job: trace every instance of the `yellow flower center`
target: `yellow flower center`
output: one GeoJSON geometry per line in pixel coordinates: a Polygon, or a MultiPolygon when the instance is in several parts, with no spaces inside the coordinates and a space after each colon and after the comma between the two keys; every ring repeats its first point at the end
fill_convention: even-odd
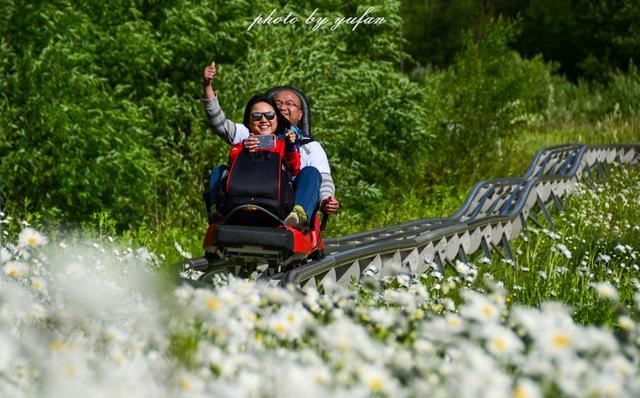
{"type": "Polygon", "coordinates": [[[375,376],[368,380],[368,386],[372,391],[376,392],[381,391],[384,385],[382,378],[378,376],[375,376]]]}
{"type": "Polygon", "coordinates": [[[37,245],[38,244],[38,240],[34,237],[30,237],[26,240],[29,245],[33,247],[37,245]]]}
{"type": "Polygon", "coordinates": [[[482,311],[481,309],[483,315],[487,317],[493,315],[494,311],[492,307],[490,305],[486,304],[484,306],[483,304],[482,311]]]}
{"type": "Polygon", "coordinates": [[[206,301],[206,305],[208,309],[215,311],[216,311],[221,307],[220,302],[218,299],[211,297],[213,298],[208,298],[206,301]]]}
{"type": "Polygon", "coordinates": [[[519,385],[515,387],[513,391],[513,394],[515,398],[527,398],[529,395],[527,390],[524,386],[520,385],[519,385]]]}
{"type": "Polygon", "coordinates": [[[247,313],[243,315],[243,319],[250,322],[254,322],[256,319],[256,318],[255,314],[251,313],[247,313]]]}
{"type": "Polygon", "coordinates": [[[314,375],[314,381],[318,384],[324,384],[328,381],[327,380],[326,376],[318,372],[317,371],[314,375]]]}
{"type": "Polygon", "coordinates": [[[285,331],[286,330],[283,324],[279,323],[275,325],[274,330],[275,332],[279,334],[283,334],[285,331]]]}
{"type": "Polygon", "coordinates": [[[15,268],[11,268],[13,269],[10,269],[8,273],[9,273],[10,276],[15,277],[17,276],[17,269],[15,268]]]}
{"type": "Polygon", "coordinates": [[[191,386],[190,387],[190,383],[184,378],[181,378],[179,382],[181,388],[186,391],[189,391],[191,386]]]}
{"type": "Polygon", "coordinates": [[[563,348],[569,346],[571,341],[570,340],[569,336],[565,334],[556,334],[553,338],[553,339],[552,343],[554,347],[559,348],[563,348]]]}
{"type": "Polygon", "coordinates": [[[630,320],[621,320],[620,322],[619,320],[619,325],[621,328],[622,329],[627,331],[632,329],[633,327],[633,322],[630,320]]]}
{"type": "Polygon", "coordinates": [[[67,374],[71,375],[75,375],[76,371],[76,369],[74,365],[70,363],[68,363],[64,365],[64,370],[67,374]]]}
{"type": "Polygon", "coordinates": [[[50,343],[49,348],[53,351],[59,352],[65,349],[65,344],[61,342],[57,341],[53,341],[55,342],[50,343]]]}
{"type": "Polygon", "coordinates": [[[498,338],[494,338],[493,343],[494,347],[500,352],[505,352],[507,347],[505,339],[501,337],[496,337],[498,338]]]}

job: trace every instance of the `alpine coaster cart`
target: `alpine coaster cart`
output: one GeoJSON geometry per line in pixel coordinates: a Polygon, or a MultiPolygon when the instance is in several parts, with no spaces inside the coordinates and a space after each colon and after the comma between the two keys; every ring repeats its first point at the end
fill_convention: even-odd
{"type": "MultiPolygon", "coordinates": [[[[222,220],[211,222],[204,238],[204,257],[184,260],[178,264],[178,270],[198,279],[185,279],[192,284],[209,283],[215,274],[230,272],[240,276],[279,280],[289,271],[296,267],[324,257],[324,243],[321,236],[329,216],[324,214],[321,222],[317,210],[304,225],[285,226],[283,221],[292,209],[294,200],[292,179],[278,153],[267,150],[260,150],[256,152],[241,151],[228,174],[219,184],[224,201],[220,210],[223,216],[222,220]]],[[[311,141],[310,114],[308,103],[303,93],[293,87],[279,86],[268,91],[267,96],[272,97],[279,91],[285,89],[296,93],[301,100],[303,115],[301,126],[304,135],[300,144],[311,141]]]]}

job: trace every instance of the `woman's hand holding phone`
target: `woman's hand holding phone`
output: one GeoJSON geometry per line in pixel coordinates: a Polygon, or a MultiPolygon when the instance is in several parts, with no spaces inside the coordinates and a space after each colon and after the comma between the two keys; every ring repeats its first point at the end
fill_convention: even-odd
{"type": "Polygon", "coordinates": [[[244,140],[244,148],[248,150],[250,152],[256,152],[258,149],[260,143],[258,139],[254,136],[250,136],[244,140]]]}

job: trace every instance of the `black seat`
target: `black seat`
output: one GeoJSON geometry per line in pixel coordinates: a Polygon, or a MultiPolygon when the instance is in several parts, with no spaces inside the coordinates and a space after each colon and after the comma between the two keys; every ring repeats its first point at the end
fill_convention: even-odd
{"type": "Polygon", "coordinates": [[[283,162],[278,153],[266,151],[253,152],[241,151],[231,168],[227,179],[222,184],[226,192],[222,212],[225,217],[225,224],[274,226],[279,224],[289,213],[293,207],[294,194],[292,181],[289,171],[283,162]]]}

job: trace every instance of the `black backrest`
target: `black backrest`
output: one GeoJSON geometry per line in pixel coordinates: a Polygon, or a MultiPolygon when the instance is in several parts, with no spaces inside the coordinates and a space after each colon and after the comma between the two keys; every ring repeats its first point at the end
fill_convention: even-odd
{"type": "Polygon", "coordinates": [[[299,127],[307,137],[312,138],[310,123],[310,109],[305,95],[299,90],[293,87],[289,86],[278,86],[268,90],[266,94],[268,97],[272,97],[278,92],[282,90],[287,90],[293,92],[298,95],[301,101],[303,116],[300,122],[301,126],[299,127]]]}
{"type": "Polygon", "coordinates": [[[232,219],[228,219],[235,208],[249,205],[258,206],[270,212],[277,219],[283,220],[293,208],[294,192],[289,170],[282,164],[282,160],[277,152],[266,151],[250,152],[243,150],[238,155],[231,167],[224,188],[226,192],[222,212],[225,216],[225,223],[248,225],[261,225],[265,226],[273,224],[273,217],[267,217],[259,212],[252,211],[236,213],[232,219]]]}
{"type": "Polygon", "coordinates": [[[277,200],[279,195],[280,185],[280,175],[282,164],[282,160],[277,152],[265,151],[250,152],[243,150],[237,156],[233,164],[230,165],[230,171],[227,180],[227,197],[259,197],[277,200]]]}

